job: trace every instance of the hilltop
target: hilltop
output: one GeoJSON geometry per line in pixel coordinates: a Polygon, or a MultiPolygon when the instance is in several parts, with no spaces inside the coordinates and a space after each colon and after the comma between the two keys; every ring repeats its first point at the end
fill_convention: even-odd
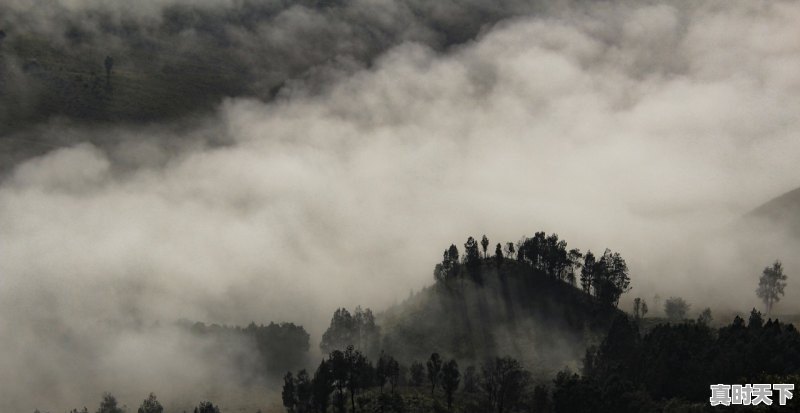
{"type": "Polygon", "coordinates": [[[338,310],[323,341],[323,352],[352,343],[371,356],[377,355],[378,348],[404,362],[425,359],[435,350],[444,356],[477,363],[500,354],[518,358],[534,372],[551,373],[565,366],[577,366],[584,355],[587,347],[602,339],[614,317],[622,312],[616,308],[616,301],[627,288],[627,269],[621,257],[608,251],[597,259],[589,252],[584,256],[577,248],[567,252],[566,242],[558,240],[558,236],[538,233],[532,238],[525,238],[504,254],[499,245],[494,255],[478,253],[476,242],[471,237],[465,246],[465,256],[460,260],[455,245],[445,251],[443,262],[437,265],[434,273],[435,283],[376,316],[374,321],[379,327],[357,327],[373,325],[371,312],[358,309],[353,320],[368,320],[363,324],[347,322],[351,314],[338,310]],[[360,339],[369,334],[380,334],[379,344],[373,344],[376,340],[360,339]],[[342,333],[348,328],[356,329],[358,333],[342,333]]]}

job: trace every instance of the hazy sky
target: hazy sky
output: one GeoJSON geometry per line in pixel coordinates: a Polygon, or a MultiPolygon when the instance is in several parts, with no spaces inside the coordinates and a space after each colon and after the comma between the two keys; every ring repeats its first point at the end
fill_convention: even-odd
{"type": "MultiPolygon", "coordinates": [[[[622,306],[635,296],[682,295],[698,310],[705,306],[742,312],[758,304],[754,292],[760,270],[776,258],[785,259],[791,285],[776,312],[798,311],[796,243],[734,226],[744,212],[800,184],[796,171],[800,147],[800,2],[676,1],[563,3],[540,15],[507,19],[485,29],[477,39],[441,54],[420,43],[406,42],[383,53],[371,67],[336,76],[320,90],[292,81],[271,104],[251,99],[228,99],[208,121],[189,128],[44,128],[43,134],[74,134],[76,143],[18,165],[0,185],[0,410],[62,409],[95,404],[103,390],[112,390],[131,406],[157,385],[184,383],[175,393],[200,400],[210,369],[175,332],[128,327],[186,319],[223,323],[294,321],[312,332],[312,349],[335,307],[361,304],[379,311],[432,281],[432,270],[445,247],[485,233],[493,243],[513,241],[539,230],[559,233],[572,247],[617,250],[629,261],[634,288],[622,306]],[[101,148],[77,141],[103,133],[120,143],[101,148]]],[[[68,2],[76,7],[91,7],[98,2],[68,2]]]]}

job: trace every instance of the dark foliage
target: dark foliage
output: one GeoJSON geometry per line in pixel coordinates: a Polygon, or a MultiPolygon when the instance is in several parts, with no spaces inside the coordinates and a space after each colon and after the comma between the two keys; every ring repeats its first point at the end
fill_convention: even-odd
{"type": "Polygon", "coordinates": [[[630,412],[653,411],[655,406],[682,405],[708,406],[709,385],[719,383],[795,383],[800,372],[800,335],[794,326],[770,319],[764,322],[760,314],[754,310],[747,325],[739,316],[729,325],[715,331],[705,323],[693,322],[658,325],[642,336],[635,322],[621,316],[615,320],[606,338],[598,348],[587,351],[583,377],[563,370],[554,380],[553,407],[556,412],[630,412]]]}
{"type": "Polygon", "coordinates": [[[205,401],[201,403],[194,409],[194,413],[220,413],[220,412],[219,408],[209,401],[205,401]]]}
{"type": "Polygon", "coordinates": [[[118,405],[117,401],[115,397],[109,393],[105,393],[102,398],[101,403],[96,413],[123,413],[123,411],[118,405]]]}
{"type": "Polygon", "coordinates": [[[607,251],[599,262],[594,263],[591,253],[586,254],[596,276],[590,277],[585,292],[575,286],[586,261],[579,249],[567,249],[567,243],[555,234],[548,236],[540,232],[531,238],[523,238],[516,247],[507,244],[506,252],[498,244],[493,257],[481,256],[479,243],[472,237],[467,238],[463,255],[454,244],[443,251],[442,260],[434,269],[435,285],[381,315],[382,348],[402,360],[427,358],[431,348],[441,349],[442,356],[476,362],[497,356],[501,345],[504,352],[529,363],[553,370],[560,368],[570,361],[582,357],[585,347],[604,335],[618,310],[614,308],[620,295],[629,288],[628,269],[620,255],[607,251]],[[564,349],[563,342],[575,343],[574,348],[564,349]]]}
{"type": "MultiPolygon", "coordinates": [[[[228,353],[232,364],[236,365],[243,374],[255,377],[266,375],[278,378],[282,372],[305,365],[310,347],[309,342],[309,335],[302,326],[291,323],[271,323],[267,325],[257,325],[253,323],[244,328],[239,327],[212,325],[206,325],[202,323],[195,323],[189,327],[192,332],[201,336],[215,338],[219,348],[214,349],[215,355],[223,354],[236,346],[226,345],[231,341],[243,340],[254,348],[260,364],[254,366],[249,360],[251,354],[228,353]]],[[[249,380],[247,376],[242,380],[249,380]]]]}
{"type": "Polygon", "coordinates": [[[138,409],[136,413],[163,413],[163,407],[154,394],[150,393],[147,399],[144,400],[138,409]]]}
{"type": "Polygon", "coordinates": [[[363,353],[373,357],[377,356],[378,352],[380,335],[380,330],[375,321],[375,317],[369,308],[361,310],[361,307],[356,307],[355,311],[352,315],[347,309],[343,308],[337,309],[334,313],[329,327],[323,335],[320,345],[320,349],[325,353],[329,353],[336,349],[346,348],[351,345],[363,353]]]}

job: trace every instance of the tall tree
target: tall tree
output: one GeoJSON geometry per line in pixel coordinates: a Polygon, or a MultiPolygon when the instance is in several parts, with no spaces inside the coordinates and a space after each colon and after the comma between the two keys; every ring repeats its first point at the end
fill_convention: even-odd
{"type": "Polygon", "coordinates": [[[307,371],[304,369],[299,371],[296,377],[295,383],[296,405],[296,410],[300,413],[307,413],[310,411],[312,403],[311,402],[313,391],[311,380],[307,371]]]}
{"type": "Polygon", "coordinates": [[[764,323],[762,315],[759,311],[754,308],[751,311],[750,316],[748,320],[748,328],[752,329],[757,330],[763,327],[764,323]]]}
{"type": "Polygon", "coordinates": [[[485,258],[489,257],[488,256],[487,252],[489,244],[489,240],[485,234],[482,237],[481,241],[481,245],[483,252],[484,259],[485,258]]]}
{"type": "Polygon", "coordinates": [[[295,383],[293,375],[291,372],[287,372],[284,378],[284,383],[281,395],[283,404],[286,408],[287,412],[291,413],[295,412],[295,408],[297,403],[296,398],[296,394],[295,383]]]}
{"type": "Polygon", "coordinates": [[[576,282],[576,272],[582,267],[582,263],[583,255],[579,249],[575,248],[570,250],[567,255],[566,281],[571,285],[575,286],[576,282]]]}
{"type": "Polygon", "coordinates": [[[410,367],[410,380],[412,385],[416,387],[421,387],[425,379],[425,367],[421,362],[413,361],[410,367]]]}
{"type": "Polygon", "coordinates": [[[685,319],[689,309],[690,305],[683,299],[679,297],[669,297],[665,302],[664,308],[665,314],[670,321],[677,322],[681,321],[685,319]]]}
{"type": "Polygon", "coordinates": [[[756,291],[759,298],[761,298],[765,305],[767,315],[769,316],[775,303],[777,303],[784,294],[784,289],[786,285],[787,275],[784,274],[781,261],[776,260],[773,265],[764,269],[759,281],[759,285],[756,291]]]}
{"type": "Polygon", "coordinates": [[[513,259],[514,257],[515,251],[515,247],[514,243],[508,241],[505,247],[505,254],[508,258],[513,259]]]}
{"type": "Polygon", "coordinates": [[[460,381],[460,374],[456,360],[450,360],[443,365],[441,377],[442,387],[445,393],[448,411],[452,411],[453,394],[458,388],[460,381]]]}
{"type": "Polygon", "coordinates": [[[118,407],[117,401],[115,397],[109,393],[104,393],[102,397],[101,403],[98,409],[97,413],[123,413],[122,409],[118,407]]]}
{"type": "Polygon", "coordinates": [[[329,363],[323,360],[317,369],[312,380],[312,404],[316,413],[327,413],[328,408],[330,401],[330,394],[334,391],[333,378],[329,363]]]}
{"type": "Polygon", "coordinates": [[[446,282],[457,277],[459,266],[459,253],[457,248],[453,243],[449,248],[444,250],[442,263],[435,266],[434,273],[434,277],[437,282],[446,282]]]}
{"type": "Polygon", "coordinates": [[[581,270],[580,281],[582,290],[587,294],[591,294],[591,288],[593,281],[593,273],[596,263],[595,257],[593,253],[589,250],[586,254],[584,258],[584,263],[581,270]]]}
{"type": "Polygon", "coordinates": [[[504,260],[504,258],[501,244],[499,242],[496,246],[495,251],[495,257],[494,255],[496,265],[498,269],[500,269],[504,260]]]}
{"type": "Polygon", "coordinates": [[[220,413],[219,408],[209,401],[202,401],[194,410],[195,413],[220,413]]]}
{"type": "Polygon", "coordinates": [[[702,311],[698,317],[697,322],[704,325],[709,326],[713,320],[711,309],[707,307],[707,308],[702,311]]]}
{"type": "Polygon", "coordinates": [[[399,362],[392,357],[390,355],[387,364],[387,374],[391,390],[392,395],[396,387],[400,382],[401,374],[401,370],[399,362]]]}
{"type": "Polygon", "coordinates": [[[455,244],[451,244],[447,251],[449,260],[456,263],[459,261],[459,252],[456,245],[455,244]]]}
{"type": "Polygon", "coordinates": [[[369,355],[377,351],[380,338],[380,329],[376,323],[373,312],[368,308],[363,310],[359,305],[352,315],[347,309],[343,308],[337,309],[334,313],[329,327],[323,335],[320,344],[320,349],[329,354],[333,351],[339,349],[344,349],[348,346],[352,345],[363,353],[369,355]]]}
{"type": "Polygon", "coordinates": [[[137,411],[137,413],[163,413],[163,407],[154,394],[150,393],[147,399],[143,401],[137,411]]]}
{"type": "Polygon", "coordinates": [[[643,318],[642,309],[643,300],[639,297],[636,297],[633,302],[633,315],[635,320],[640,320],[643,318]]]}
{"type": "Polygon", "coordinates": [[[468,266],[478,264],[480,257],[478,248],[478,244],[474,238],[470,236],[464,245],[465,249],[464,256],[464,263],[468,266]]]}
{"type": "Polygon", "coordinates": [[[383,393],[383,389],[388,379],[388,367],[389,359],[387,355],[382,352],[379,358],[376,366],[375,373],[376,384],[378,384],[381,394],[383,393]]]}
{"type": "Polygon", "coordinates": [[[331,370],[331,376],[336,393],[334,399],[335,407],[339,413],[344,413],[346,409],[345,405],[346,399],[344,392],[347,387],[349,375],[349,367],[348,362],[343,351],[335,350],[329,354],[328,362],[331,370]]]}
{"type": "Polygon", "coordinates": [[[355,397],[361,389],[367,388],[370,384],[371,366],[366,358],[361,352],[351,345],[344,351],[344,357],[346,361],[347,375],[346,386],[349,392],[352,412],[356,412],[355,397]]]}
{"type": "Polygon", "coordinates": [[[474,393],[478,391],[478,378],[476,372],[476,368],[473,366],[468,366],[465,371],[463,376],[463,380],[464,384],[463,387],[463,391],[467,393],[474,393]]]}
{"type": "Polygon", "coordinates": [[[480,266],[480,255],[477,242],[473,237],[469,237],[467,241],[464,245],[465,249],[463,259],[470,276],[472,277],[473,281],[480,282],[479,270],[480,266]]]}
{"type": "Polygon", "coordinates": [[[442,360],[439,353],[433,352],[430,357],[426,364],[427,370],[427,377],[431,384],[431,395],[433,396],[437,385],[439,381],[441,372],[442,364],[442,360]]]}
{"type": "Polygon", "coordinates": [[[592,286],[595,292],[595,296],[601,301],[614,306],[618,305],[619,299],[622,294],[630,289],[630,279],[626,262],[619,253],[613,253],[607,248],[602,256],[595,265],[592,276],[592,286]]]}
{"type": "Polygon", "coordinates": [[[495,412],[500,413],[514,411],[519,404],[524,393],[530,381],[530,374],[523,369],[519,361],[509,357],[497,358],[482,366],[482,376],[480,384],[489,404],[495,412]]]}

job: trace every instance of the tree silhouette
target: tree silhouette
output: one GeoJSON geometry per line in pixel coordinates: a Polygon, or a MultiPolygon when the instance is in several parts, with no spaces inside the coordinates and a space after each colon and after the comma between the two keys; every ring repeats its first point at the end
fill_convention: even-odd
{"type": "Polygon", "coordinates": [[[478,391],[478,378],[476,372],[476,368],[473,366],[468,366],[465,371],[463,377],[463,391],[467,393],[474,393],[478,391]]]}
{"type": "Polygon", "coordinates": [[[323,335],[320,344],[320,349],[324,352],[329,353],[337,349],[343,349],[351,345],[366,354],[371,354],[377,350],[380,336],[380,331],[375,321],[373,312],[369,308],[362,310],[360,306],[355,309],[355,311],[352,315],[346,308],[337,309],[333,314],[330,325],[323,335]]]}
{"type": "Polygon", "coordinates": [[[634,299],[633,309],[633,313],[634,319],[638,321],[644,318],[646,313],[648,312],[648,308],[646,302],[642,299],[639,296],[634,299]]]}
{"type": "Polygon", "coordinates": [[[430,357],[426,364],[427,370],[427,377],[431,384],[431,395],[433,396],[437,385],[439,381],[441,372],[442,364],[442,360],[439,353],[433,352],[430,357]]]}
{"type": "Polygon", "coordinates": [[[504,260],[504,258],[501,244],[499,242],[496,246],[495,251],[495,262],[498,269],[500,269],[504,260]]]}
{"type": "Polygon", "coordinates": [[[410,380],[412,385],[416,387],[422,386],[425,379],[425,367],[421,362],[414,361],[410,367],[410,380]]]}
{"type": "Polygon", "coordinates": [[[749,317],[748,322],[748,328],[750,329],[757,330],[761,329],[764,325],[762,314],[754,308],[753,308],[749,317]]]}
{"type": "Polygon", "coordinates": [[[313,391],[311,380],[306,370],[304,369],[298,372],[295,382],[296,408],[298,412],[303,413],[308,412],[311,406],[311,402],[313,391]]]}
{"type": "Polygon", "coordinates": [[[323,360],[317,369],[312,380],[312,404],[316,412],[323,413],[327,412],[330,401],[330,394],[334,391],[333,378],[329,363],[323,360]]]}
{"type": "Polygon", "coordinates": [[[587,294],[591,294],[591,287],[593,283],[593,273],[596,263],[595,257],[593,253],[589,250],[586,254],[584,258],[584,263],[581,270],[580,281],[582,290],[587,294]]]}
{"type": "Polygon", "coordinates": [[[509,241],[506,245],[505,250],[505,255],[509,258],[514,258],[515,251],[515,247],[514,243],[510,242],[509,241]]]}
{"type": "Polygon", "coordinates": [[[194,413],[220,413],[219,408],[212,403],[208,401],[204,401],[199,404],[199,406],[194,409],[194,413]]]}
{"type": "Polygon", "coordinates": [[[399,362],[392,357],[389,355],[386,368],[387,372],[388,380],[391,388],[391,392],[394,393],[395,388],[399,384],[401,376],[401,370],[399,362]]]}
{"type": "Polygon", "coordinates": [[[115,397],[109,393],[104,393],[102,397],[101,403],[96,413],[123,413],[122,409],[118,407],[117,401],[115,397]]]}
{"type": "Polygon", "coordinates": [[[464,245],[465,249],[464,256],[464,262],[468,267],[473,266],[479,263],[480,256],[478,249],[478,245],[475,239],[470,236],[464,245]]]}
{"type": "Polygon", "coordinates": [[[457,247],[455,244],[451,244],[447,251],[448,257],[449,260],[456,263],[459,261],[459,252],[457,247]]]}
{"type": "Polygon", "coordinates": [[[759,280],[759,285],[756,291],[758,297],[761,298],[765,305],[767,315],[769,316],[775,303],[779,301],[784,292],[787,277],[783,272],[782,262],[776,260],[771,267],[766,267],[763,272],[759,280]]]}
{"type": "Polygon", "coordinates": [[[530,375],[522,366],[518,361],[510,357],[498,357],[482,366],[482,375],[480,384],[488,403],[495,412],[500,413],[509,412],[515,410],[525,392],[527,386],[530,380],[530,375]]]}
{"type": "Polygon", "coordinates": [[[446,282],[456,277],[458,273],[459,257],[459,253],[457,248],[453,243],[451,246],[443,252],[443,258],[442,263],[437,265],[434,270],[434,277],[437,282],[446,282]]]}
{"type": "Polygon", "coordinates": [[[294,413],[297,402],[296,399],[296,394],[295,383],[293,375],[291,372],[287,372],[284,378],[284,384],[281,395],[283,404],[286,408],[289,413],[294,413]]]}
{"type": "Polygon", "coordinates": [[[481,241],[481,245],[483,252],[484,259],[488,257],[487,252],[488,247],[489,245],[489,241],[486,235],[484,234],[482,237],[481,241]]]}
{"type": "Polygon", "coordinates": [[[618,253],[613,253],[607,248],[603,255],[594,266],[592,274],[592,285],[596,297],[602,302],[616,306],[622,293],[627,292],[630,288],[630,279],[626,262],[618,253]]]}
{"type": "Polygon", "coordinates": [[[575,248],[570,250],[567,255],[566,281],[571,285],[575,286],[576,282],[576,271],[582,267],[582,263],[583,255],[579,249],[575,248]]]}
{"type": "Polygon", "coordinates": [[[441,375],[442,387],[445,393],[448,411],[452,411],[453,395],[460,383],[460,374],[456,360],[450,360],[443,365],[441,375]]]}
{"type": "Polygon", "coordinates": [[[706,325],[706,326],[710,325],[713,320],[713,318],[712,313],[710,308],[707,308],[702,311],[698,317],[697,322],[700,324],[706,325]]]}
{"type": "Polygon", "coordinates": [[[336,394],[334,400],[335,406],[340,413],[344,413],[346,409],[345,404],[345,397],[344,392],[347,387],[350,374],[348,362],[343,351],[335,350],[329,354],[328,364],[330,366],[332,382],[336,390],[336,394]]]}
{"type": "Polygon", "coordinates": [[[679,297],[669,297],[665,302],[664,308],[665,314],[670,321],[677,322],[685,319],[689,309],[690,305],[686,301],[679,297]]]}
{"type": "Polygon", "coordinates": [[[352,411],[356,412],[355,399],[356,394],[363,388],[367,388],[370,384],[371,366],[366,358],[361,352],[351,345],[344,351],[344,357],[346,364],[346,386],[349,391],[352,411]]]}
{"type": "Polygon", "coordinates": [[[383,388],[388,380],[389,372],[389,366],[388,368],[389,361],[389,357],[382,352],[378,360],[375,370],[375,375],[376,383],[379,387],[382,394],[383,392],[383,388]]]}
{"type": "Polygon", "coordinates": [[[163,407],[157,399],[153,393],[150,393],[147,399],[144,400],[138,409],[137,413],[163,413],[163,407]]]}

